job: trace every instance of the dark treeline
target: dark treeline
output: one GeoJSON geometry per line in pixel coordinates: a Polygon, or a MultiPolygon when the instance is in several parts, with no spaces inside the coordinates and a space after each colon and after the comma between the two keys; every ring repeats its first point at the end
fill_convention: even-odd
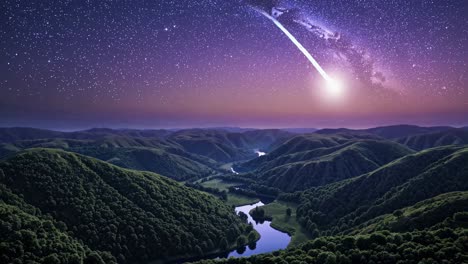
{"type": "Polygon", "coordinates": [[[305,243],[298,247],[266,254],[257,255],[247,258],[233,258],[221,260],[206,260],[198,262],[205,264],[217,263],[240,264],[269,264],[273,263],[288,264],[299,264],[303,263],[318,264],[366,264],[389,263],[407,264],[414,263],[428,264],[449,263],[468,263],[468,234],[466,230],[454,230],[446,228],[434,231],[417,231],[406,233],[377,232],[369,235],[351,236],[335,236],[318,238],[305,243]]]}

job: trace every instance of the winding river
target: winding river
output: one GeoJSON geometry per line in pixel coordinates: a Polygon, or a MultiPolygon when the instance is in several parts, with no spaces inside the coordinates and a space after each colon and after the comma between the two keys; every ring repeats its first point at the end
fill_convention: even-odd
{"type": "Polygon", "coordinates": [[[261,236],[254,247],[246,247],[243,249],[239,249],[231,251],[226,257],[244,257],[253,255],[258,254],[270,252],[281,249],[285,249],[290,242],[291,238],[287,233],[284,233],[275,229],[270,226],[271,221],[257,222],[253,220],[249,213],[250,210],[258,206],[262,206],[265,204],[261,202],[257,202],[257,203],[249,205],[239,206],[235,208],[236,213],[241,211],[248,216],[248,222],[252,223],[254,228],[261,236]]]}
{"type": "Polygon", "coordinates": [[[257,222],[249,215],[250,210],[258,206],[262,206],[265,204],[261,201],[256,203],[248,205],[239,206],[235,208],[236,213],[241,211],[248,216],[248,222],[252,223],[254,228],[261,236],[255,245],[248,246],[228,252],[220,254],[216,254],[199,258],[200,257],[187,259],[171,261],[170,263],[185,263],[188,261],[196,261],[204,259],[214,259],[234,257],[246,257],[258,254],[266,253],[286,248],[290,242],[291,238],[287,233],[284,233],[275,229],[270,226],[271,221],[257,222]]]}

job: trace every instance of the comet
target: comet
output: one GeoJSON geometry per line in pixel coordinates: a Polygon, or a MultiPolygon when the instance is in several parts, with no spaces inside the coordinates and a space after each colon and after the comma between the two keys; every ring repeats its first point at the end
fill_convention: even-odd
{"type": "Polygon", "coordinates": [[[272,4],[268,6],[258,5],[251,5],[252,8],[273,22],[289,39],[304,55],[323,78],[326,81],[328,89],[327,88],[328,93],[334,97],[339,97],[342,93],[342,88],[341,82],[334,79],[325,71],[314,57],[310,53],[297,39],[277,18],[281,16],[289,10],[280,8],[274,6],[275,3],[269,3],[272,4]],[[271,15],[265,11],[271,9],[271,15]]]}
{"type": "Polygon", "coordinates": [[[331,83],[335,82],[333,80],[325,71],[320,65],[317,61],[300,42],[275,18],[267,13],[262,11],[259,11],[260,13],[269,19],[279,28],[304,55],[310,62],[313,66],[327,82],[331,83]]]}

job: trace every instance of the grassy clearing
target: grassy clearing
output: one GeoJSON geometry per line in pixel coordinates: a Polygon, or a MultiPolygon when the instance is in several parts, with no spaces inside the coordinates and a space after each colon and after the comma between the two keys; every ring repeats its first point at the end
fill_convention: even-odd
{"type": "Polygon", "coordinates": [[[296,211],[297,205],[292,203],[288,203],[280,201],[275,201],[262,207],[265,211],[265,215],[271,216],[273,218],[271,226],[276,229],[287,233],[292,236],[291,241],[288,247],[292,247],[311,239],[311,238],[300,225],[296,220],[296,211]],[[292,212],[291,216],[288,217],[286,214],[286,210],[288,207],[291,208],[292,212]]]}
{"type": "MultiPolygon", "coordinates": [[[[259,199],[254,197],[250,197],[238,194],[230,193],[228,193],[228,199],[226,202],[228,205],[232,205],[237,206],[255,203],[259,201],[259,199]]],[[[205,187],[215,188],[220,190],[224,190],[228,191],[229,187],[241,185],[241,183],[230,182],[226,182],[221,179],[214,179],[201,183],[201,185],[205,187]]]]}
{"type": "Polygon", "coordinates": [[[228,191],[229,187],[236,186],[240,185],[240,183],[226,182],[221,179],[214,179],[201,183],[202,186],[206,187],[215,188],[223,191],[224,190],[228,191]]]}
{"type": "Polygon", "coordinates": [[[259,201],[259,199],[254,197],[250,197],[242,195],[232,193],[228,193],[228,199],[226,203],[229,205],[239,206],[244,205],[251,204],[255,203],[259,201]]]}

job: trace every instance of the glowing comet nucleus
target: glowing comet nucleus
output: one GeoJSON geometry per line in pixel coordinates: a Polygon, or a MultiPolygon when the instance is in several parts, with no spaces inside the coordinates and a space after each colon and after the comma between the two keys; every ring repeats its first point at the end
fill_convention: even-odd
{"type": "Polygon", "coordinates": [[[314,67],[320,74],[324,78],[327,83],[329,93],[334,96],[339,96],[342,92],[342,87],[341,83],[334,79],[330,77],[303,45],[275,18],[267,13],[266,12],[257,10],[263,15],[273,22],[296,46],[304,55],[311,63],[314,67]]]}

